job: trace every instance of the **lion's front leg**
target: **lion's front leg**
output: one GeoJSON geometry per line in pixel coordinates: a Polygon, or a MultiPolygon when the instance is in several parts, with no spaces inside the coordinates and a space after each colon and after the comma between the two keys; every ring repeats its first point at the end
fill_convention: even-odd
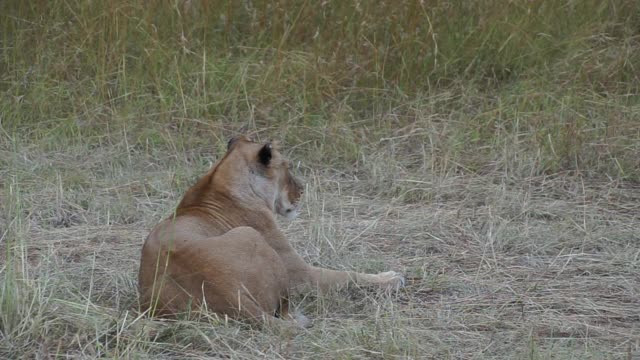
{"type": "Polygon", "coordinates": [[[309,271],[310,285],[317,287],[321,291],[325,292],[331,289],[341,288],[351,284],[364,285],[375,285],[387,289],[396,290],[404,285],[404,278],[401,274],[394,271],[389,271],[376,274],[369,274],[347,271],[339,271],[316,267],[311,267],[309,271]]]}
{"type": "Polygon", "coordinates": [[[393,271],[389,271],[376,274],[368,274],[349,271],[340,271],[317,267],[312,266],[308,264],[291,248],[285,250],[281,250],[279,254],[284,263],[288,273],[290,282],[290,290],[294,292],[301,292],[309,288],[316,288],[323,292],[333,289],[337,289],[345,287],[351,284],[364,285],[372,285],[379,286],[386,289],[398,289],[404,285],[404,277],[400,273],[393,271]]]}

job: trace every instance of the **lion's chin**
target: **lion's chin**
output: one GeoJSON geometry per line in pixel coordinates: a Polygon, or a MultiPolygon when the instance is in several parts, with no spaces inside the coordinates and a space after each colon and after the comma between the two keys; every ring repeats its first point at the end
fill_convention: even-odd
{"type": "Polygon", "coordinates": [[[299,214],[299,210],[296,208],[293,209],[289,209],[291,210],[285,212],[285,213],[281,215],[288,220],[291,221],[297,218],[299,214]]]}

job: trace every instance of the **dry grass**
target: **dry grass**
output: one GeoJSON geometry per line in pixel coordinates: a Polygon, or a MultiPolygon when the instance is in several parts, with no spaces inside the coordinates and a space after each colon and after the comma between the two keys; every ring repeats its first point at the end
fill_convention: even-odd
{"type": "MultiPolygon", "coordinates": [[[[66,152],[38,153],[25,144],[16,144],[14,169],[2,173],[5,184],[3,228],[3,249],[9,244],[14,261],[5,266],[16,265],[13,289],[21,294],[3,308],[19,315],[14,318],[4,311],[0,353],[9,358],[54,356],[105,357],[342,358],[631,358],[640,352],[638,326],[640,322],[638,226],[640,187],[613,180],[591,180],[560,174],[512,180],[499,174],[434,176],[411,182],[406,188],[427,190],[432,201],[408,202],[401,197],[369,195],[368,187],[377,184],[378,178],[361,179],[336,171],[300,168],[308,184],[304,212],[299,220],[282,224],[294,245],[311,262],[332,267],[377,271],[390,268],[407,272],[409,285],[393,296],[364,289],[352,289],[324,299],[312,294],[297,299],[297,304],[316,322],[310,330],[292,335],[209,318],[166,322],[137,317],[136,275],[140,245],[150,226],[171,211],[187,182],[175,186],[177,164],[190,180],[215,159],[205,153],[186,164],[183,159],[118,153],[117,145],[106,146],[97,154],[70,147],[66,152]],[[85,177],[88,184],[68,186],[61,174],[72,169],[85,177]],[[134,169],[148,169],[143,175],[134,169]],[[124,161],[122,168],[112,165],[124,161]]],[[[390,162],[380,167],[399,167],[390,162]]]]}

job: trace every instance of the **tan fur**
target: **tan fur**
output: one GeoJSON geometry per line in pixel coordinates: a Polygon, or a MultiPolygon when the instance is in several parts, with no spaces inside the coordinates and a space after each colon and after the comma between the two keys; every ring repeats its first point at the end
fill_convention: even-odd
{"type": "Polygon", "coordinates": [[[287,298],[291,293],[317,286],[322,291],[354,282],[376,284],[387,287],[399,287],[403,282],[403,277],[393,271],[375,275],[331,270],[308,265],[295,251],[276,225],[275,214],[286,216],[296,213],[303,188],[289,172],[288,163],[271,144],[258,144],[245,137],[230,140],[228,152],[211,170],[186,192],[174,215],[155,226],[147,238],[142,250],[139,278],[139,290],[143,309],[157,316],[174,316],[204,305],[210,311],[236,318],[255,320],[280,321],[275,317],[278,313],[281,318],[290,318],[287,298]]]}

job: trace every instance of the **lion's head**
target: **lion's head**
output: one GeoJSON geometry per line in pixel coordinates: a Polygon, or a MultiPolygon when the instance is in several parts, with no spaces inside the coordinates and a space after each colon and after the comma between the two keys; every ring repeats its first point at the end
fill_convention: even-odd
{"type": "Polygon", "coordinates": [[[300,203],[304,188],[291,173],[289,161],[284,158],[278,150],[277,144],[272,142],[262,143],[257,143],[244,136],[240,136],[229,140],[227,153],[218,166],[226,169],[223,173],[230,175],[224,180],[227,184],[231,183],[238,186],[231,186],[232,193],[240,199],[259,198],[265,201],[266,205],[275,213],[292,220],[298,215],[300,203]],[[249,190],[251,194],[241,193],[249,190]]]}

